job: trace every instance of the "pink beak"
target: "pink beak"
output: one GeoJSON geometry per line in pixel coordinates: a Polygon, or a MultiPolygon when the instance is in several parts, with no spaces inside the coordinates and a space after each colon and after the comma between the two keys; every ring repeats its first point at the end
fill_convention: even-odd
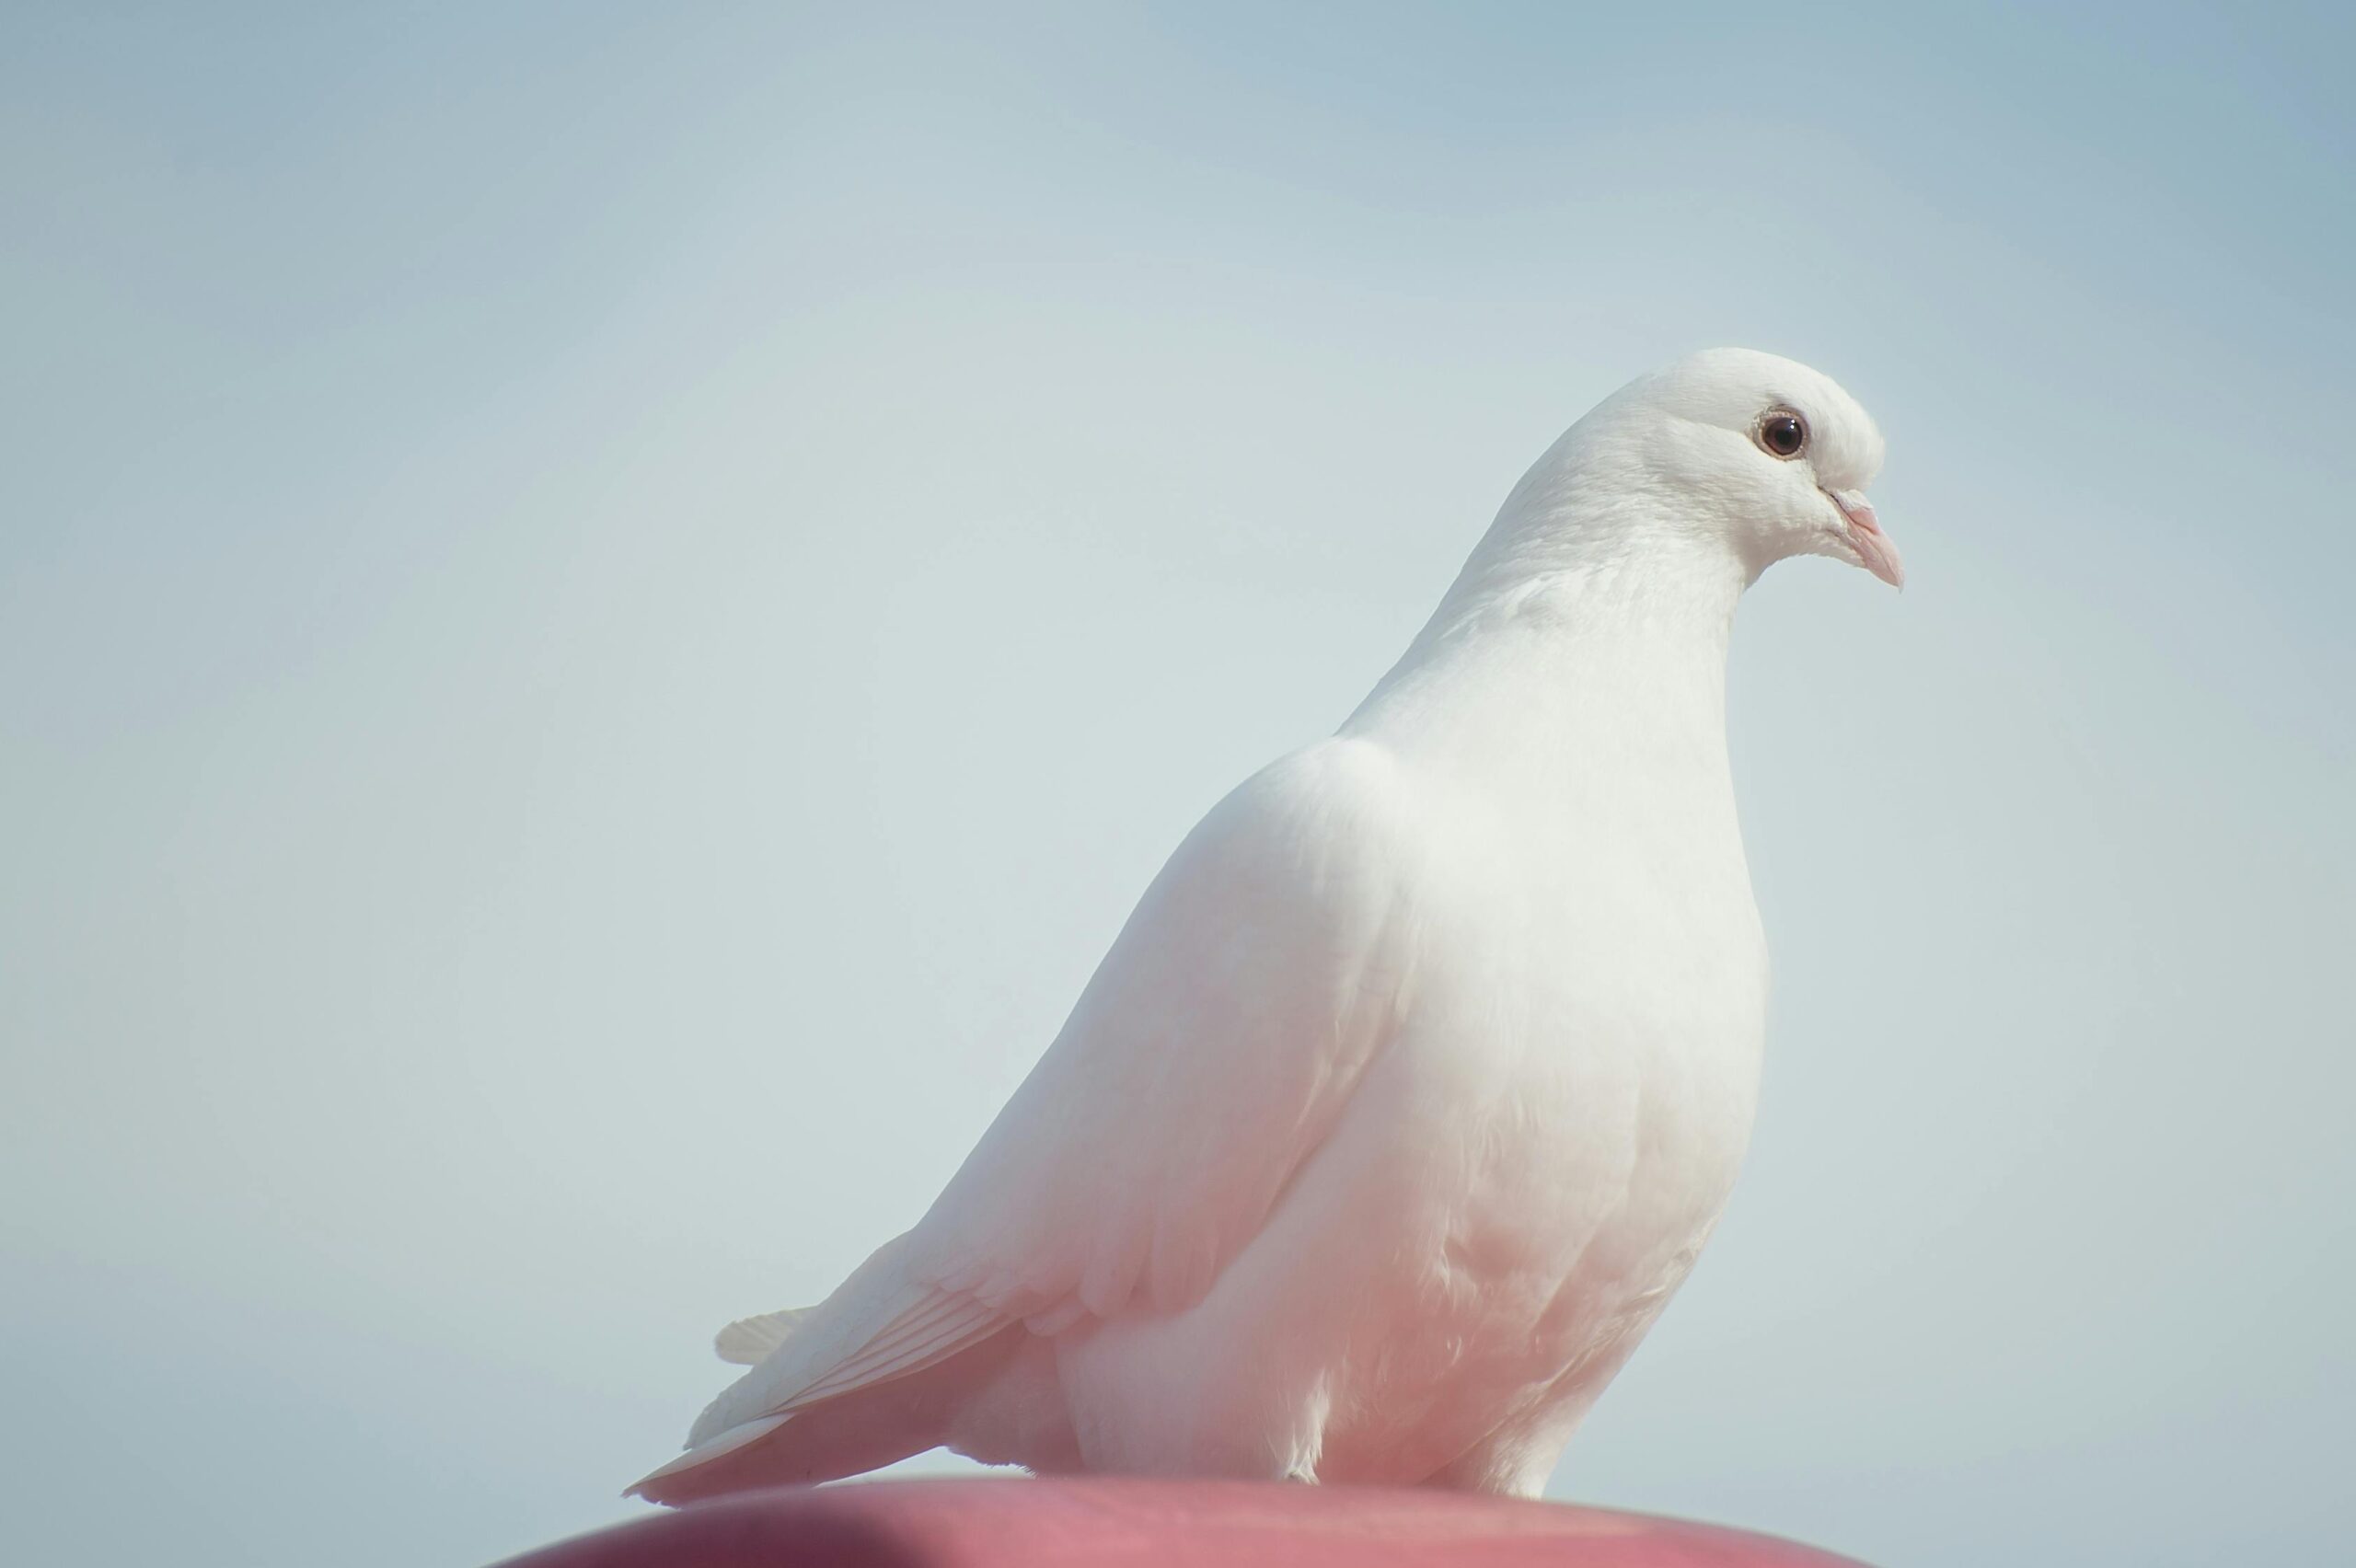
{"type": "Polygon", "coordinates": [[[1874,509],[1861,490],[1828,492],[1848,524],[1848,539],[1866,570],[1894,587],[1903,588],[1904,570],[1897,548],[1880,527],[1874,509]]]}

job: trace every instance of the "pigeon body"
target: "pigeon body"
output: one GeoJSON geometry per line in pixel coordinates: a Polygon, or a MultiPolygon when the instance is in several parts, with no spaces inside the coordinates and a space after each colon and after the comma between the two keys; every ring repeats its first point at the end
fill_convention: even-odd
{"type": "Polygon", "coordinates": [[[695,1424],[687,1452],[633,1489],[656,1502],[853,1474],[937,1446],[1035,1470],[1410,1484],[1536,1495],[1576,1424],[1685,1278],[1728,1196],[1756,1106],[1768,964],[1739,837],[1724,730],[1727,642],[1738,595],[1767,564],[1794,553],[1831,554],[1899,582],[1899,559],[1862,496],[1882,456],[1872,421],[1831,381],[1789,360],[1719,349],[1632,383],[1573,426],[1519,482],[1422,634],[1337,734],[1276,761],[1214,807],[1155,879],[1053,1043],[928,1214],[815,1307],[732,1324],[719,1348],[752,1368],[695,1424]]]}

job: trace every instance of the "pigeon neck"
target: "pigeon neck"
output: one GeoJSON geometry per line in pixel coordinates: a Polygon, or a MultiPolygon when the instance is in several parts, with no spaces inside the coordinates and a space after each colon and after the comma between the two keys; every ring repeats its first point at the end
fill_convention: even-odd
{"type": "Polygon", "coordinates": [[[1667,536],[1592,553],[1492,536],[1476,553],[1413,646],[1348,721],[1343,732],[1385,741],[1403,749],[1487,759],[1503,751],[1532,757],[1583,753],[1601,741],[1625,755],[1639,737],[1676,756],[1724,753],[1726,661],[1734,609],[1751,575],[1731,553],[1699,540],[1667,536]]]}

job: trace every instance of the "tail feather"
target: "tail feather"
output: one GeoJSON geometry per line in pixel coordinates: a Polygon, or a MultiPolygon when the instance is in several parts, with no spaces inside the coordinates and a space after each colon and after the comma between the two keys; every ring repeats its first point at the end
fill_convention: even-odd
{"type": "Polygon", "coordinates": [[[751,1488],[791,1484],[813,1484],[862,1473],[944,1444],[970,1398],[995,1379],[1031,1340],[1017,1325],[920,1370],[811,1404],[783,1415],[768,1415],[731,1427],[664,1465],[629,1488],[628,1494],[669,1506],[751,1488]]]}
{"type": "Polygon", "coordinates": [[[731,1323],[718,1332],[714,1343],[715,1352],[722,1361],[740,1366],[756,1366],[779,1347],[814,1309],[804,1307],[756,1315],[731,1323]]]}
{"type": "Polygon", "coordinates": [[[767,1355],[713,1400],[689,1430],[690,1448],[759,1417],[791,1412],[823,1399],[847,1395],[870,1383],[886,1382],[950,1357],[1014,1320],[969,1297],[953,1296],[909,1275],[904,1261],[907,1238],[886,1243],[784,1335],[767,1355]]]}
{"type": "Polygon", "coordinates": [[[931,1283],[907,1263],[910,1237],[886,1242],[818,1306],[751,1317],[720,1331],[714,1347],[723,1359],[751,1367],[708,1406],[688,1435],[687,1452],[647,1476],[630,1491],[653,1502],[676,1503],[754,1486],[816,1482],[860,1473],[941,1445],[983,1457],[1058,1456],[1069,1441],[1048,1343],[1024,1328],[1022,1318],[931,1283]]]}
{"type": "Polygon", "coordinates": [[[641,1496],[655,1502],[685,1501],[709,1493],[699,1490],[680,1494],[679,1489],[698,1485],[692,1476],[699,1476],[706,1482],[723,1471],[712,1468],[721,1460],[764,1437],[786,1423],[790,1417],[774,1415],[742,1424],[689,1449],[646,1475],[625,1491],[624,1496],[641,1496]]]}

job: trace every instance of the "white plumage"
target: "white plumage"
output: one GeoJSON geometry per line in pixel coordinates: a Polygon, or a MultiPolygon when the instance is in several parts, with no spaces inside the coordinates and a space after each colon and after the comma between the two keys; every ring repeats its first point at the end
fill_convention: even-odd
{"type": "Polygon", "coordinates": [[[1835,555],[1898,582],[1898,559],[1861,493],[1880,465],[1880,435],[1839,386],[1798,363],[1720,349],[1630,384],[1575,425],[1522,478],[1420,637],[1336,735],[1283,758],[1240,786],[1190,834],[1147,892],[1057,1039],[928,1214],[815,1307],[731,1324],[717,1348],[751,1369],[705,1411],[684,1455],[633,1488],[657,1502],[855,1473],[936,1446],[1035,1469],[1435,1484],[1534,1495],[1577,1422],[1685,1276],[1726,1201],[1752,1121],[1768,981],[1727,768],[1723,703],[1727,636],[1738,594],[1768,563],[1796,552],[1835,555]]]}

